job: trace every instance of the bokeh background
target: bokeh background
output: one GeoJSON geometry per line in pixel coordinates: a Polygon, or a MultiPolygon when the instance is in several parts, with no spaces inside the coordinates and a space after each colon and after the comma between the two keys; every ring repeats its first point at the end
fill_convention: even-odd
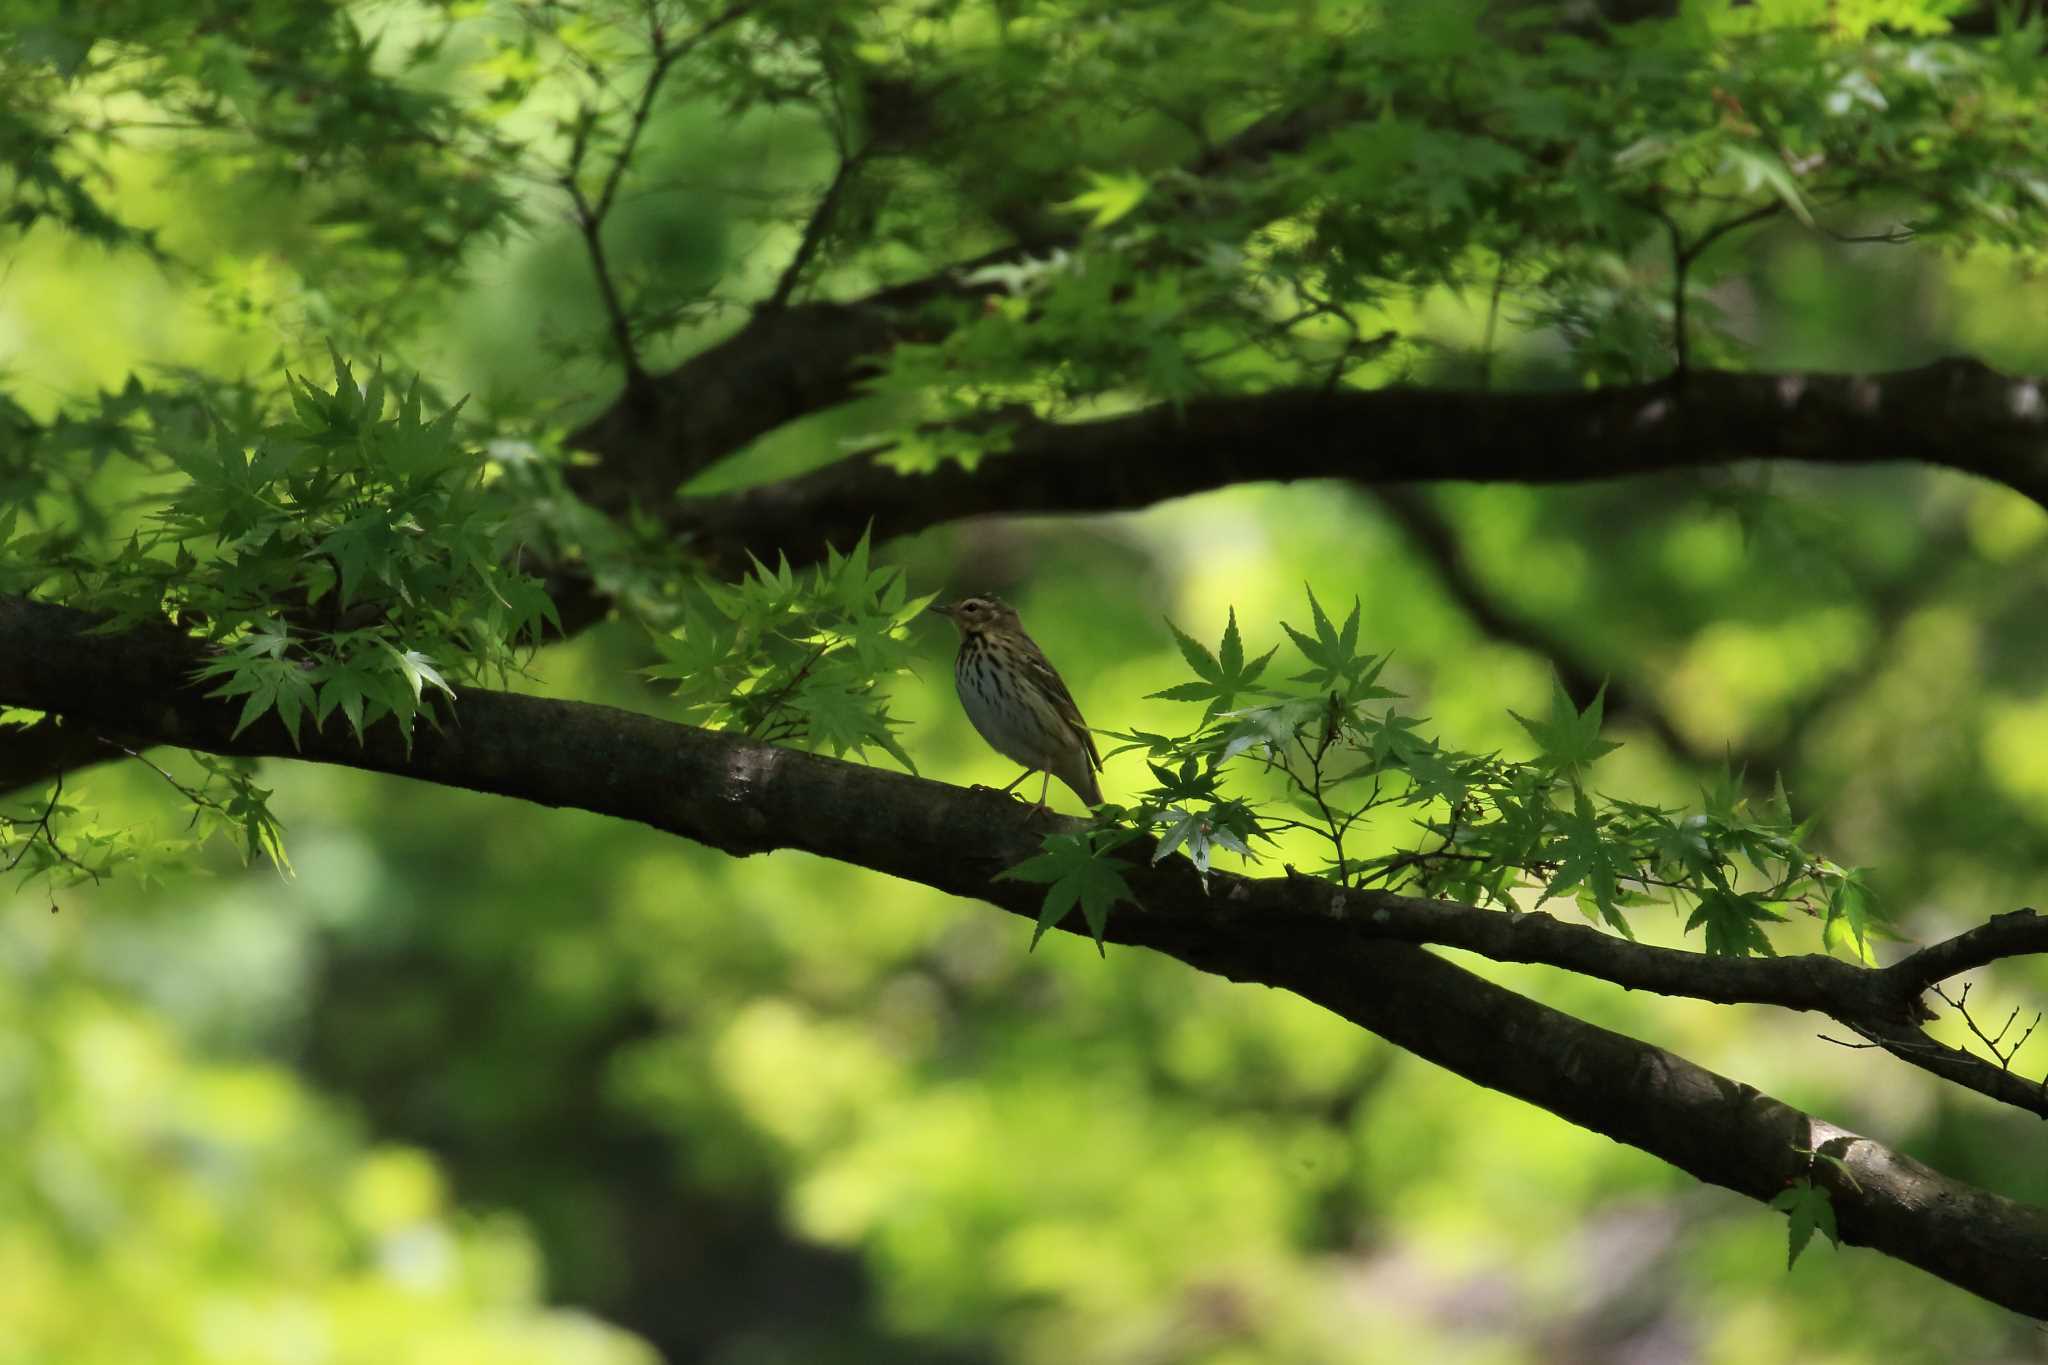
{"type": "MultiPolygon", "coordinates": [[[[736,861],[624,823],[284,762],[266,768],[297,875],[223,862],[159,880],[8,889],[0,942],[0,1362],[959,1362],[1949,1362],[2048,1358],[2039,1328],[1872,1252],[1816,1246],[1788,1273],[1782,1220],[1622,1146],[1431,1068],[1293,998],[1056,934],[1027,954],[1028,924],[930,891],[790,853],[736,861]]],[[[1185,720],[1149,694],[1181,677],[1165,618],[1213,640],[1231,606],[1259,651],[1306,614],[1302,590],[1363,607],[1364,635],[1447,743],[1520,755],[1557,672],[1577,689],[1609,682],[1619,752],[1601,765],[1605,791],[1684,803],[1723,761],[1783,783],[1838,862],[1871,867],[1904,936],[1929,939],[2034,900],[2048,867],[2048,523],[2013,492],[1872,455],[1867,469],[1740,468],[1570,489],[1247,487],[1113,518],[971,522],[887,546],[917,589],[1008,594],[1100,728],[1185,720]]],[[[398,321],[335,317],[324,270],[343,258],[289,185],[216,174],[140,139],[107,159],[122,210],[216,271],[200,279],[38,229],[8,243],[0,263],[0,371],[31,410],[174,365],[259,375],[314,362],[329,334],[397,326],[436,387],[504,420],[611,396],[606,370],[555,345],[601,325],[583,257],[555,202],[534,187],[530,226],[470,256],[465,280],[398,321]]],[[[2048,290],[1997,256],[1824,243],[1788,223],[1729,243],[1712,298],[1764,366],[1870,370],[1964,351],[2016,372],[2048,369],[2048,290]]],[[[1641,997],[1550,971],[1485,971],[2017,1198],[2048,1200],[2041,1125],[1884,1058],[1827,1043],[1813,1019],[1641,997]]],[[[624,203],[613,241],[622,269],[689,288],[778,265],[756,192],[823,166],[814,130],[764,113],[734,134],[707,109],[682,105],[651,130],[655,190],[624,203]]],[[[950,693],[951,629],[934,621],[921,670],[897,688],[908,748],[928,776],[1000,784],[1012,773],[971,734],[950,693]]],[[[542,654],[533,687],[657,712],[644,635],[611,625],[542,654]]],[[[701,485],[723,487],[837,457],[858,411],[786,432],[701,485]]],[[[77,780],[103,818],[144,827],[176,821],[159,778],[131,763],[77,780]]],[[[1975,984],[1986,1020],[2048,1006],[2048,972],[2015,963],[1975,984]]],[[[1508,309],[1494,382],[1546,383],[1557,356],[1508,309]]],[[[1428,296],[1389,320],[1477,340],[1484,301],[1428,296]]],[[[717,331],[681,326],[653,358],[674,360],[717,331]]],[[[1144,780],[1134,755],[1109,764],[1111,800],[1144,780]]],[[[1814,924],[1779,931],[1786,952],[1818,947],[1814,924]]],[[[2048,1032],[2019,1065],[2048,1070],[2048,1032]]]]}

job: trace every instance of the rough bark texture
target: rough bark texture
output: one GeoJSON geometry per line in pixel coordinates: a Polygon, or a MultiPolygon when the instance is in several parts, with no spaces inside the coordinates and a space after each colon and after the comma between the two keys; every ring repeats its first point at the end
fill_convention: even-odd
{"type": "Polygon", "coordinates": [[[1849,465],[1906,460],[1946,466],[2001,482],[2048,507],[2048,403],[2035,380],[2006,377],[1972,360],[1953,360],[1884,375],[1693,373],[1686,381],[1597,390],[1513,393],[1417,388],[1276,392],[1202,400],[1087,422],[1033,425],[971,473],[954,464],[929,474],[898,475],[869,455],[853,457],[798,478],[718,497],[683,501],[669,517],[719,555],[814,552],[824,541],[849,542],[872,522],[878,540],[969,516],[1118,511],[1239,483],[1325,478],[1370,485],[1449,480],[1553,485],[1717,465],[1755,458],[1849,465]]]}
{"type": "MultiPolygon", "coordinates": [[[[1484,915],[1504,926],[1504,957],[1592,965],[1594,947],[1556,922],[1385,897],[1337,897],[1300,879],[1212,876],[1206,892],[1186,862],[1130,870],[1139,904],[1111,915],[1109,941],[1158,950],[1211,973],[1292,991],[1449,1070],[1648,1152],[1702,1179],[1763,1201],[1803,1174],[1831,1190],[1844,1239],[1878,1249],[2018,1311],[2048,1317],[2048,1211],[1974,1188],[1652,1045],[1599,1028],[1491,983],[1398,937],[1461,941],[1428,931],[1427,915],[1484,915]],[[1855,1181],[1800,1154],[1801,1147],[1840,1157],[1855,1181]],[[1515,947],[1554,941],[1570,949],[1515,947]]],[[[739,855],[796,848],[1034,916],[1038,891],[993,875],[1026,858],[1055,823],[1006,798],[678,725],[611,707],[469,690],[438,732],[422,727],[409,755],[391,725],[377,727],[360,747],[339,725],[294,744],[271,717],[232,737],[236,706],[207,699],[188,683],[196,648],[173,634],[85,635],[90,618],[61,607],[0,597],[0,702],[61,712],[72,723],[205,750],[333,763],[630,819],[739,855]]],[[[1883,1003],[1989,951],[2040,938],[2040,919],[2014,915],[1882,973],[1810,961],[1727,963],[1614,942],[1651,990],[1675,984],[1690,960],[1703,986],[1680,993],[1816,1007],[1875,978],[1871,1002],[1883,1003]]]]}

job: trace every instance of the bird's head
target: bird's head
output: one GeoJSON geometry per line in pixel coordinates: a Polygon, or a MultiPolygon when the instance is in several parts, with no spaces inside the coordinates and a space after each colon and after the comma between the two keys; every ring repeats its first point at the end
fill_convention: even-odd
{"type": "Polygon", "coordinates": [[[1006,628],[1014,630],[1018,628],[1018,612],[1006,603],[991,596],[970,596],[950,604],[935,604],[928,610],[951,619],[963,636],[1006,628]]]}

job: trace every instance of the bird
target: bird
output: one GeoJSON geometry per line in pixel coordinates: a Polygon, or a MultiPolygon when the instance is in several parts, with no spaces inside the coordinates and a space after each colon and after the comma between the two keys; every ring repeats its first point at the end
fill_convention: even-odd
{"type": "Polygon", "coordinates": [[[1025,771],[1001,791],[1010,792],[1035,771],[1045,775],[1037,805],[1043,811],[1051,777],[1057,777],[1091,808],[1104,801],[1096,773],[1103,766],[1093,738],[1070,692],[1042,650],[1023,629],[1017,610],[996,597],[977,595],[929,609],[952,620],[962,638],[955,666],[955,679],[962,705],[977,732],[999,753],[1025,766],[1025,771]]]}

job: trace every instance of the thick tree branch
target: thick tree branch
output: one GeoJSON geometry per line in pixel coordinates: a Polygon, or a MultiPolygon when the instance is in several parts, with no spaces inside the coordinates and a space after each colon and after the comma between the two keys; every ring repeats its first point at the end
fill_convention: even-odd
{"type": "Polygon", "coordinates": [[[47,717],[29,726],[0,730],[0,794],[51,779],[71,770],[92,766],[120,755],[101,737],[88,729],[60,724],[47,717]]]}
{"type": "Polygon", "coordinates": [[[1917,993],[1960,974],[2010,957],[2048,952],[2048,919],[2030,907],[1995,916],[1967,931],[1914,952],[1885,971],[1898,982],[1897,990],[1917,993]]]}
{"type": "Polygon", "coordinates": [[[716,562],[744,562],[744,551],[816,554],[824,542],[851,543],[871,522],[879,539],[977,515],[1119,511],[1238,483],[1330,477],[1367,485],[1430,481],[1572,483],[1770,458],[1849,466],[1906,460],[1954,468],[2005,484],[2048,507],[2048,399],[2037,380],[2004,376],[1971,359],[1950,359],[1912,370],[1871,375],[1693,372],[1681,388],[1662,383],[1582,391],[1511,392],[1399,387],[1362,391],[1293,390],[1196,400],[1093,421],[1031,425],[972,473],[954,464],[928,474],[897,474],[868,452],[787,481],[712,498],[684,499],[669,514],[675,530],[693,537],[716,562]]]}
{"type": "MultiPolygon", "coordinates": [[[[1441,938],[1429,924],[1438,915],[1480,933],[1455,907],[1340,891],[1326,884],[1213,875],[1206,889],[1181,859],[1129,872],[1139,905],[1111,916],[1110,941],[1153,948],[1225,977],[1288,989],[1448,1069],[1650,1153],[1702,1179],[1766,1201],[1795,1176],[1810,1175],[1831,1190],[1844,1239],[1880,1249],[2020,1312],[2048,1315],[2048,1212],[1968,1186],[1656,1047],[1593,1026],[1516,994],[1394,937],[1441,938]],[[1802,1148],[1840,1157],[1849,1175],[1800,1155],[1802,1148]]],[[[1000,797],[686,727],[606,707],[477,690],[467,692],[439,732],[421,729],[410,754],[388,724],[359,746],[342,727],[305,733],[298,748],[271,718],[232,735],[237,708],[189,686],[195,646],[170,632],[84,635],[89,618],[65,608],[0,597],[0,703],[61,710],[75,722],[221,753],[305,758],[627,818],[737,854],[797,848],[1034,915],[1036,890],[991,877],[1028,856],[1051,823],[1000,797]]],[[[1498,949],[1510,960],[1593,959],[1593,946],[1548,918],[1470,911],[1500,925],[1498,949]]],[[[1830,994],[1854,967],[1789,960],[1767,981],[1768,960],[1730,966],[1726,996],[1830,994]]],[[[1900,977],[1862,973],[1905,989],[1956,962],[1976,963],[1999,934],[2032,945],[2034,930],[2012,927],[1917,963],[1900,977]]],[[[1640,949],[1627,969],[1650,989],[1692,955],[1640,949]]]]}

